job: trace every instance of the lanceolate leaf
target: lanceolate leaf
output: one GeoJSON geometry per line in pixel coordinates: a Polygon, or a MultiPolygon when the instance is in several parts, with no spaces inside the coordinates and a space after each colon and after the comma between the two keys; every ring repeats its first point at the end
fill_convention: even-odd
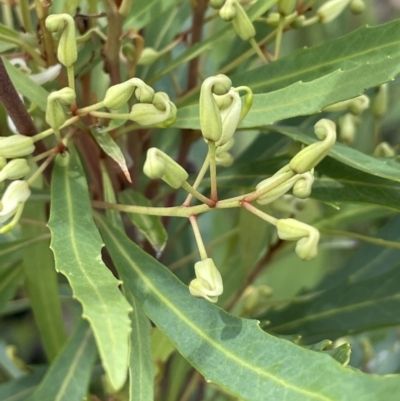
{"type": "Polygon", "coordinates": [[[343,401],[352,400],[374,401],[381,399],[396,401],[400,389],[400,381],[395,377],[384,377],[370,376],[354,370],[346,369],[329,356],[304,349],[288,341],[271,336],[261,331],[256,321],[236,318],[204,300],[192,298],[187,288],[166,268],[148,255],[127,238],[124,233],[107,224],[106,220],[100,219],[100,225],[107,247],[122,278],[126,287],[131,291],[142,305],[146,313],[157,326],[164,331],[181,353],[209,380],[227,389],[241,399],[252,401],[262,401],[269,399],[291,401],[343,401]]]}
{"type": "Polygon", "coordinates": [[[400,27],[400,19],[375,27],[363,27],[339,38],[331,41],[324,42],[324,44],[315,48],[301,49],[274,62],[248,72],[242,72],[231,77],[235,86],[242,85],[250,86],[255,93],[263,93],[278,90],[299,81],[307,82],[340,69],[346,70],[370,63],[374,63],[384,60],[389,56],[394,57],[400,55],[400,38],[398,34],[400,27]]]}
{"type": "Polygon", "coordinates": [[[375,328],[399,324],[400,320],[399,310],[400,306],[400,265],[386,273],[369,279],[354,283],[350,281],[305,301],[293,304],[281,311],[266,313],[262,318],[272,322],[266,329],[275,333],[284,334],[301,334],[305,340],[315,342],[327,337],[333,339],[343,335],[375,328]]]}
{"type": "Polygon", "coordinates": [[[30,401],[81,401],[86,395],[93,366],[96,354],[96,346],[89,325],[82,320],[62,351],[54,361],[48,370],[43,380],[29,400],[30,401]]]}
{"type": "MultiPolygon", "coordinates": [[[[299,82],[273,92],[255,95],[252,108],[240,125],[240,128],[255,128],[274,123],[278,121],[298,116],[303,116],[318,113],[325,107],[331,104],[357,96],[363,93],[365,89],[370,88],[391,80],[400,72],[400,54],[377,62],[358,66],[348,70],[337,70],[307,83],[299,82]]],[[[178,110],[177,120],[174,125],[175,127],[191,129],[199,129],[198,105],[193,105],[178,110]]]]}
{"type": "Polygon", "coordinates": [[[128,337],[130,329],[130,321],[128,315],[131,308],[118,288],[119,282],[114,277],[101,260],[102,241],[93,221],[87,185],[80,162],[75,154],[75,150],[71,148],[71,156],[66,166],[56,165],[53,171],[52,183],[51,210],[49,225],[52,235],[51,249],[53,250],[56,264],[56,269],[67,277],[74,295],[81,303],[83,307],[83,317],[90,322],[103,364],[112,384],[116,388],[120,388],[125,382],[128,363],[128,337]]]}
{"type": "Polygon", "coordinates": [[[24,278],[22,265],[19,263],[15,264],[12,264],[0,270],[0,311],[2,311],[5,305],[14,295],[18,287],[22,282],[24,278]]]}

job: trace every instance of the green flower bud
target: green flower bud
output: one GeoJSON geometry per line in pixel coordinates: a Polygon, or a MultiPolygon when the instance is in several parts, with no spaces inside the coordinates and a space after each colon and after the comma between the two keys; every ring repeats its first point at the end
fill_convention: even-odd
{"type": "Polygon", "coordinates": [[[256,33],[255,29],[252,23],[247,14],[241,5],[235,0],[236,13],[236,17],[232,21],[233,27],[234,25],[235,30],[238,35],[242,40],[247,41],[252,38],[255,37],[256,33]]]}
{"type": "Polygon", "coordinates": [[[212,8],[217,9],[219,9],[224,5],[225,1],[226,0],[210,0],[209,4],[212,8]]]}
{"type": "Polygon", "coordinates": [[[312,172],[308,172],[303,174],[298,175],[298,177],[296,181],[293,186],[292,192],[295,197],[302,199],[308,198],[310,195],[312,190],[312,186],[314,181],[314,176],[312,172]]]}
{"type": "Polygon", "coordinates": [[[7,162],[6,158],[1,156],[0,157],[0,170],[1,170],[6,166],[7,162]]]}
{"type": "Polygon", "coordinates": [[[306,22],[306,17],[304,15],[300,15],[291,23],[291,27],[294,29],[298,29],[303,27],[304,25],[305,20],[306,22]]]}
{"type": "Polygon", "coordinates": [[[338,122],[340,135],[340,140],[344,143],[349,145],[352,144],[354,140],[356,135],[357,119],[354,115],[350,113],[346,113],[346,114],[340,117],[338,122]]]}
{"type": "Polygon", "coordinates": [[[379,88],[373,102],[371,110],[372,113],[375,118],[381,118],[386,114],[388,106],[388,84],[384,84],[379,87],[379,88]]]}
{"type": "Polygon", "coordinates": [[[363,0],[352,0],[350,4],[350,9],[353,14],[357,15],[363,13],[365,10],[365,4],[363,0]]]}
{"type": "Polygon", "coordinates": [[[58,91],[50,93],[47,99],[47,105],[45,118],[47,122],[53,130],[58,130],[63,124],[66,120],[66,115],[62,105],[67,105],[71,104],[75,101],[76,95],[73,89],[66,87],[58,91]]]}
{"type": "Polygon", "coordinates": [[[146,160],[143,169],[145,175],[152,179],[161,179],[173,188],[177,189],[181,187],[183,182],[187,180],[188,174],[181,166],[165,153],[158,149],[153,147],[148,150],[146,160]]]}
{"type": "Polygon", "coordinates": [[[75,25],[74,20],[71,15],[67,14],[55,14],[47,17],[45,23],[48,30],[52,32],[61,32],[61,36],[59,41],[57,53],[58,60],[66,67],[70,67],[76,62],[77,58],[77,51],[75,29],[75,25]]]}
{"type": "Polygon", "coordinates": [[[231,21],[235,18],[237,13],[235,4],[237,0],[226,0],[225,4],[222,7],[219,12],[220,17],[225,21],[231,21]]]}
{"type": "Polygon", "coordinates": [[[20,204],[25,202],[29,197],[31,193],[29,188],[29,184],[25,181],[18,180],[10,183],[2,197],[1,202],[3,206],[2,210],[0,212],[0,224],[6,221],[16,213],[17,208],[20,204]]]}
{"type": "Polygon", "coordinates": [[[203,83],[201,87],[199,104],[200,120],[200,125],[203,137],[207,140],[210,140],[216,142],[221,138],[222,132],[222,122],[219,108],[214,95],[224,95],[229,92],[232,85],[231,80],[226,76],[221,74],[207,78],[203,83]]]}
{"type": "Polygon", "coordinates": [[[0,171],[0,182],[1,182],[7,179],[10,180],[14,180],[22,178],[26,176],[30,171],[30,167],[26,159],[14,159],[7,163],[5,167],[0,171]]]}
{"type": "Polygon", "coordinates": [[[281,15],[286,16],[290,15],[294,10],[297,2],[297,0],[279,0],[278,3],[278,9],[281,15]]]}
{"type": "Polygon", "coordinates": [[[138,63],[138,65],[150,65],[156,61],[160,56],[160,52],[157,51],[153,48],[147,47],[149,48],[144,48],[140,56],[138,63]]]}
{"type": "Polygon", "coordinates": [[[131,110],[130,115],[131,119],[141,125],[146,126],[166,127],[171,125],[175,122],[177,110],[175,105],[170,101],[168,95],[163,92],[157,92],[154,96],[152,104],[140,103],[134,105],[131,110]]]}
{"type": "Polygon", "coordinates": [[[339,16],[344,9],[346,8],[350,1],[351,0],[327,0],[324,4],[320,6],[317,12],[320,22],[325,24],[329,23],[339,16]]]}
{"type": "Polygon", "coordinates": [[[209,301],[214,303],[218,301],[218,297],[223,293],[223,285],[222,278],[212,259],[208,257],[207,259],[200,261],[195,264],[195,269],[196,279],[192,280],[189,286],[189,290],[192,296],[203,298],[209,301]]]}
{"type": "Polygon", "coordinates": [[[331,120],[325,119],[321,119],[315,124],[314,129],[315,134],[321,141],[312,144],[303,149],[296,155],[292,159],[289,164],[290,169],[299,174],[309,171],[314,167],[326,156],[336,140],[336,126],[331,120]]]}
{"type": "Polygon", "coordinates": [[[233,138],[223,145],[216,148],[216,164],[224,167],[228,167],[232,165],[234,160],[234,157],[228,152],[232,147],[234,143],[234,139],[233,138]]]}
{"type": "Polygon", "coordinates": [[[394,157],[396,154],[395,150],[386,142],[380,142],[382,143],[378,144],[373,153],[374,156],[377,157],[394,157]]]}
{"type": "Polygon", "coordinates": [[[270,12],[267,17],[266,22],[268,25],[274,28],[278,27],[281,17],[279,13],[275,12],[270,12]]]}
{"type": "Polygon", "coordinates": [[[363,111],[367,109],[369,107],[370,101],[367,95],[361,95],[351,100],[348,107],[349,112],[355,115],[359,115],[363,113],[363,111]]]}
{"type": "Polygon", "coordinates": [[[293,240],[298,241],[295,250],[299,257],[304,260],[309,260],[317,256],[318,251],[319,231],[315,228],[292,218],[282,219],[278,220],[277,225],[278,235],[281,240],[293,240]]]}
{"type": "Polygon", "coordinates": [[[242,107],[241,100],[239,94],[234,90],[232,89],[225,95],[220,96],[214,95],[216,98],[217,105],[221,104],[220,109],[220,114],[222,125],[222,133],[220,139],[216,142],[216,146],[222,146],[228,142],[233,136],[239,123],[241,115],[241,111],[242,107]]]}
{"type": "Polygon", "coordinates": [[[152,102],[154,95],[154,90],[149,86],[144,83],[141,79],[137,78],[133,78],[123,83],[114,85],[109,88],[106,93],[103,102],[104,106],[110,109],[117,110],[121,108],[128,102],[132,95],[135,90],[135,95],[139,102],[148,103],[152,102]]]}
{"type": "Polygon", "coordinates": [[[30,155],[34,152],[35,148],[34,143],[32,137],[23,136],[23,135],[16,134],[11,136],[5,137],[0,137],[0,156],[9,159],[22,157],[30,155]]]}

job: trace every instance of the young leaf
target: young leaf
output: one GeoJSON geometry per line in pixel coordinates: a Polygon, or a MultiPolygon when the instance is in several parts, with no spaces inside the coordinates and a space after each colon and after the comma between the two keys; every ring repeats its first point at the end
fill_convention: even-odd
{"type": "Polygon", "coordinates": [[[125,383],[128,363],[128,338],[130,330],[130,322],[128,314],[132,309],[118,288],[120,282],[114,278],[102,261],[101,256],[102,241],[93,221],[87,185],[82,166],[76,155],[75,150],[70,147],[71,156],[66,166],[56,165],[53,171],[50,220],[48,224],[52,234],[51,248],[54,253],[57,270],[66,276],[72,288],[74,295],[81,303],[83,307],[83,317],[90,322],[103,364],[113,386],[118,389],[125,383]]]}
{"type": "MultiPolygon", "coordinates": [[[[128,215],[131,221],[139,230],[151,244],[156,252],[158,253],[162,252],[167,242],[168,236],[160,217],[140,214],[128,213],[128,215]]],[[[120,192],[119,196],[120,202],[129,205],[148,206],[152,206],[150,201],[145,196],[138,192],[131,189],[120,192]]]]}
{"type": "Polygon", "coordinates": [[[166,333],[182,355],[205,376],[206,380],[216,383],[242,399],[252,401],[262,401],[269,399],[292,401],[308,401],[312,400],[329,401],[352,401],[358,399],[365,401],[373,401],[380,399],[395,401],[400,390],[400,383],[395,376],[382,378],[347,369],[335,361],[330,356],[310,351],[289,342],[269,335],[261,331],[256,321],[237,318],[204,300],[191,297],[187,288],[166,268],[139,248],[122,232],[107,224],[105,220],[99,217],[99,223],[108,249],[125,285],[135,296],[142,305],[146,313],[156,325],[166,333]]]}
{"type": "Polygon", "coordinates": [[[46,400],[63,401],[80,401],[86,396],[92,369],[96,354],[96,345],[91,331],[87,322],[81,321],[62,351],[54,361],[46,373],[44,378],[28,401],[42,401],[46,400]]]}

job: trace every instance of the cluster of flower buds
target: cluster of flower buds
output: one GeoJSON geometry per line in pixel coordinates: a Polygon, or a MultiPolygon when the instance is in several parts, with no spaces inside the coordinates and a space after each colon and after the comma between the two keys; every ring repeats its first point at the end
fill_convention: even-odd
{"type": "Polygon", "coordinates": [[[189,286],[189,290],[192,295],[196,297],[204,298],[209,301],[214,303],[218,301],[218,297],[223,293],[223,285],[222,278],[219,272],[214,263],[213,259],[209,258],[200,261],[195,264],[195,272],[196,278],[192,280],[189,286]]]}
{"type": "Polygon", "coordinates": [[[219,9],[219,14],[221,18],[225,21],[231,21],[238,35],[242,40],[247,41],[255,37],[256,33],[255,29],[253,25],[246,12],[241,5],[238,0],[211,0],[210,4],[212,8],[219,9]]]}
{"type": "Polygon", "coordinates": [[[348,144],[352,144],[356,136],[357,131],[357,127],[359,123],[359,116],[369,107],[370,103],[368,96],[364,95],[360,95],[360,96],[328,106],[322,110],[328,112],[340,112],[345,111],[346,113],[339,117],[338,121],[339,131],[339,135],[341,142],[348,144]]]}
{"type": "MultiPolygon", "coordinates": [[[[315,135],[321,140],[306,147],[294,156],[288,164],[277,172],[271,177],[262,181],[256,186],[257,202],[263,205],[272,203],[284,195],[291,189],[294,196],[303,199],[310,196],[314,179],[314,168],[327,154],[336,141],[336,127],[334,123],[327,119],[321,119],[314,126],[315,135]]],[[[297,240],[296,253],[301,259],[308,260],[314,258],[317,254],[319,235],[318,230],[306,224],[299,222],[294,219],[279,219],[276,224],[279,238],[283,240],[297,240]]]]}
{"type": "Polygon", "coordinates": [[[24,157],[32,154],[35,148],[33,138],[18,134],[7,137],[0,137],[0,182],[3,187],[5,179],[13,181],[8,186],[3,194],[0,204],[0,224],[5,222],[14,216],[12,222],[0,229],[0,234],[10,231],[18,221],[26,201],[29,197],[31,192],[27,181],[21,179],[30,173],[30,167],[27,161],[24,157]]]}

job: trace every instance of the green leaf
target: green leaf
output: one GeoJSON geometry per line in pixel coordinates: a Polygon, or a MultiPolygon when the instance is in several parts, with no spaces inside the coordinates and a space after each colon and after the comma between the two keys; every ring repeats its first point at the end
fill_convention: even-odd
{"type": "MultiPolygon", "coordinates": [[[[252,108],[240,125],[241,129],[262,127],[289,118],[319,113],[324,107],[362,94],[366,89],[371,88],[391,80],[400,72],[400,55],[394,57],[390,57],[378,62],[358,66],[348,70],[338,70],[306,83],[300,82],[270,93],[254,95],[252,108]]],[[[179,109],[174,127],[189,129],[199,129],[198,104],[179,109]]]]}
{"type": "Polygon", "coordinates": [[[96,347],[94,339],[88,324],[84,321],[80,321],[75,331],[64,348],[51,365],[42,381],[28,401],[81,401],[86,396],[92,369],[96,354],[96,347]]]}
{"type": "Polygon", "coordinates": [[[133,307],[132,326],[132,331],[130,337],[130,342],[131,348],[129,366],[130,388],[130,401],[154,401],[154,373],[151,349],[151,324],[138,302],[128,290],[127,297],[133,307]]]}
{"type": "Polygon", "coordinates": [[[16,90],[21,94],[30,100],[32,103],[37,104],[42,111],[46,111],[48,92],[44,88],[36,83],[23,73],[11,64],[7,59],[3,57],[2,59],[8,74],[16,90]]]}
{"type": "Polygon", "coordinates": [[[33,392],[42,379],[45,373],[46,369],[44,368],[35,368],[32,374],[26,375],[14,380],[9,381],[0,385],[0,401],[26,401],[27,399],[33,392]]]}
{"type": "Polygon", "coordinates": [[[343,401],[352,400],[374,401],[380,399],[395,401],[400,390],[400,383],[397,377],[391,376],[383,378],[364,374],[358,371],[346,369],[327,355],[310,351],[289,342],[269,335],[261,331],[256,321],[237,318],[204,300],[191,297],[187,288],[166,268],[139,248],[122,232],[107,224],[105,220],[99,217],[100,226],[108,249],[125,285],[137,298],[152,321],[165,332],[180,352],[207,380],[222,386],[243,400],[262,401],[269,399],[291,401],[308,401],[313,400],[330,401],[339,400],[343,401]]]}
{"type": "Polygon", "coordinates": [[[130,321],[127,313],[132,309],[118,288],[119,282],[102,262],[101,255],[102,241],[93,221],[87,184],[82,167],[73,148],[70,148],[71,156],[66,166],[56,165],[53,171],[52,181],[51,208],[49,225],[52,235],[51,249],[54,253],[57,271],[65,275],[71,285],[74,296],[83,305],[83,317],[90,322],[104,367],[114,388],[119,389],[125,382],[128,363],[128,340],[130,328],[130,321]]]}
{"type": "Polygon", "coordinates": [[[262,93],[274,91],[288,86],[299,81],[308,82],[340,69],[345,70],[381,61],[385,61],[388,56],[394,57],[400,55],[400,38],[398,34],[400,27],[400,20],[396,20],[374,27],[366,26],[333,40],[324,42],[323,45],[313,48],[300,49],[278,60],[248,72],[241,72],[231,77],[235,86],[240,85],[250,86],[255,93],[262,93]]]}
{"type": "Polygon", "coordinates": [[[351,351],[350,344],[345,343],[335,348],[331,349],[327,348],[332,345],[332,340],[322,340],[320,342],[306,346],[305,347],[312,350],[329,354],[333,358],[340,363],[345,366],[347,365],[350,359],[350,355],[351,351]]]}
{"type": "Polygon", "coordinates": [[[271,324],[266,328],[272,332],[282,334],[301,334],[305,340],[313,342],[328,337],[333,339],[351,333],[359,332],[380,327],[392,326],[400,323],[400,317],[398,312],[400,305],[400,289],[399,285],[400,275],[400,265],[389,271],[373,278],[357,282],[348,281],[323,293],[299,302],[290,305],[282,311],[270,311],[260,318],[266,318],[271,324]]]}
{"type": "Polygon", "coordinates": [[[18,263],[16,264],[12,264],[0,270],[0,311],[2,311],[7,302],[13,297],[17,289],[21,284],[24,278],[22,264],[18,263]]]}
{"type": "MultiPolygon", "coordinates": [[[[168,236],[160,217],[133,213],[127,213],[131,221],[145,237],[156,251],[158,253],[162,252],[167,242],[168,236]]],[[[129,189],[122,192],[118,195],[121,203],[140,206],[152,206],[151,202],[146,197],[140,193],[131,189],[129,189]]]]}
{"type": "Polygon", "coordinates": [[[96,141],[106,154],[112,158],[120,167],[125,176],[130,183],[131,181],[130,173],[126,164],[125,158],[121,150],[114,140],[110,135],[107,130],[99,130],[95,127],[91,129],[91,131],[93,136],[96,141]]]}
{"type": "MultiPolygon", "coordinates": [[[[357,170],[365,172],[374,176],[385,178],[395,181],[400,182],[400,164],[391,160],[378,158],[367,155],[357,150],[343,144],[336,142],[329,152],[329,156],[338,161],[357,170]]],[[[296,141],[298,141],[307,145],[317,142],[319,141],[314,134],[310,135],[301,132],[300,130],[288,127],[275,127],[270,129],[273,132],[278,132],[296,141]]],[[[336,172],[333,168],[332,173],[336,172]]]]}

